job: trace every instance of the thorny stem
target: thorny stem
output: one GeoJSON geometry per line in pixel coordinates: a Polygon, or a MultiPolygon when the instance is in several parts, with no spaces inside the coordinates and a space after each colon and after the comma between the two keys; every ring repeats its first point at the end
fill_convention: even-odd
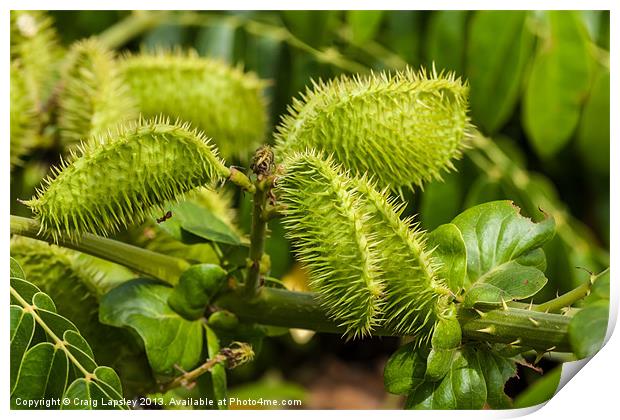
{"type": "MultiPolygon", "coordinates": [[[[76,240],[60,237],[57,244],[67,248],[73,249],[114,262],[125,266],[135,271],[164,280],[175,285],[181,273],[191,266],[185,260],[161,254],[114,240],[90,234],[84,234],[76,240]]],[[[52,243],[54,242],[51,236],[41,232],[39,223],[31,219],[11,215],[10,234],[15,234],[52,243]]]]}
{"type": "Polygon", "coordinates": [[[263,216],[271,190],[274,178],[273,171],[273,153],[267,145],[258,149],[253,159],[252,168],[257,177],[253,201],[252,223],[250,235],[249,263],[250,265],[244,288],[246,296],[251,297],[255,295],[261,285],[260,277],[261,273],[261,262],[263,255],[267,229],[267,222],[263,216]]]}
{"type": "MultiPolygon", "coordinates": [[[[234,312],[241,320],[268,325],[307,329],[322,332],[344,334],[344,329],[329,318],[316,293],[291,291],[266,287],[259,287],[260,273],[260,257],[258,257],[257,271],[249,270],[255,282],[250,294],[246,291],[246,287],[223,294],[213,305],[234,312]]],[[[555,351],[570,351],[567,336],[567,326],[571,317],[534,310],[508,307],[503,310],[493,310],[488,312],[460,311],[459,316],[465,339],[497,343],[516,343],[520,346],[546,351],[551,348],[555,351]]],[[[187,266],[187,262],[112,240],[98,237],[94,235],[84,235],[81,240],[74,242],[61,242],[62,245],[121,264],[133,269],[173,283],[187,266]]],[[[38,234],[39,224],[33,220],[11,215],[11,233],[18,234],[46,241],[52,243],[51,237],[38,234]]],[[[378,329],[372,333],[376,335],[392,336],[396,334],[384,329],[378,329]]],[[[571,299],[576,297],[577,293],[568,292],[571,299]]],[[[554,305],[560,304],[556,299],[554,305]]]]}
{"type": "Polygon", "coordinates": [[[541,304],[535,305],[531,309],[544,312],[559,312],[564,308],[570,307],[572,304],[589,295],[592,286],[598,277],[606,273],[610,269],[607,269],[597,275],[591,275],[589,281],[584,283],[570,291],[556,298],[541,304]]]}
{"type": "MultiPolygon", "coordinates": [[[[480,312],[464,310],[458,312],[464,339],[494,343],[511,344],[543,351],[550,349],[561,352],[571,352],[567,330],[570,317],[531,310],[512,308],[506,308],[480,312]]],[[[345,329],[327,317],[326,311],[321,305],[317,294],[308,292],[296,292],[272,288],[262,287],[254,298],[247,299],[236,290],[223,295],[215,302],[215,306],[234,312],[243,321],[269,325],[313,330],[317,332],[336,333],[344,334],[345,329]]],[[[384,336],[395,336],[393,332],[381,328],[373,331],[373,335],[384,336]]]]}

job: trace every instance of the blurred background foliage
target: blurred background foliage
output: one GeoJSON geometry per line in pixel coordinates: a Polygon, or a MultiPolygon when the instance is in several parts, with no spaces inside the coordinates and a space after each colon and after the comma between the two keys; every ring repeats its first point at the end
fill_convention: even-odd
{"type": "MultiPolygon", "coordinates": [[[[512,199],[534,220],[552,213],[558,224],[558,235],[546,248],[549,283],[534,300],[542,301],[588,280],[588,271],[597,272],[609,264],[610,71],[609,66],[609,11],[252,11],[202,12],[52,11],[55,26],[64,45],[97,34],[120,51],[182,46],[195,49],[200,55],[215,57],[254,72],[271,83],[267,89],[272,129],[295,97],[316,79],[327,79],[343,74],[424,66],[457,73],[469,82],[471,119],[485,137],[477,136],[472,148],[458,164],[458,171],[407,195],[408,213],[418,213],[422,226],[428,230],[448,221],[464,209],[478,203],[498,199],[512,199]]],[[[401,402],[383,391],[381,373],[384,362],[398,345],[398,339],[380,338],[346,343],[338,337],[293,331],[288,335],[264,341],[256,361],[231,372],[231,395],[264,395],[303,399],[307,408],[396,408],[401,402]]],[[[60,154],[52,142],[42,142],[25,160],[26,164],[12,172],[12,197],[27,198],[60,154]]],[[[278,220],[271,222],[267,250],[271,258],[271,276],[282,279],[289,288],[305,289],[304,273],[295,266],[278,220]]],[[[514,397],[541,377],[529,370],[507,384],[507,392],[514,397]]],[[[238,223],[247,233],[250,221],[249,196],[237,195],[238,223]]],[[[13,199],[11,213],[29,215],[13,199]]],[[[555,389],[557,372],[541,386],[555,389]]],[[[543,371],[554,366],[554,361],[542,361],[543,371]]],[[[521,402],[533,398],[524,393],[521,402]]]]}

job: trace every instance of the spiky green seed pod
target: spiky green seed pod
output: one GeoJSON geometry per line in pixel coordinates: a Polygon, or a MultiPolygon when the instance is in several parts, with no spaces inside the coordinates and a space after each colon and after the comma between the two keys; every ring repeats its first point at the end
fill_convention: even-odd
{"type": "Polygon", "coordinates": [[[122,71],[138,103],[140,111],[146,116],[163,115],[188,121],[211,136],[225,159],[238,158],[245,160],[263,141],[267,125],[267,107],[262,91],[266,84],[251,73],[245,73],[239,68],[233,68],[220,61],[199,57],[195,52],[183,53],[158,52],[153,54],[144,54],[129,56],[120,62],[122,71]]]}
{"type": "Polygon", "coordinates": [[[287,173],[278,181],[278,189],[286,209],[283,222],[299,259],[309,270],[312,288],[319,292],[321,301],[329,316],[346,329],[348,337],[361,337],[367,335],[381,322],[382,302],[384,288],[380,268],[382,264],[378,238],[373,233],[369,221],[371,217],[356,195],[351,179],[337,170],[333,162],[324,160],[312,154],[295,153],[289,156],[286,162],[287,173]]]}
{"type": "Polygon", "coordinates": [[[26,82],[23,77],[23,75],[16,63],[11,63],[10,76],[10,159],[11,169],[21,164],[21,158],[36,142],[37,129],[38,127],[36,116],[36,108],[27,90],[26,82]]]}
{"type": "Polygon", "coordinates": [[[443,170],[453,168],[452,160],[460,157],[468,135],[470,124],[467,114],[468,88],[452,74],[427,73],[423,70],[417,73],[409,69],[393,74],[383,73],[366,77],[356,76],[352,77],[344,76],[328,82],[313,82],[314,89],[309,89],[294,103],[278,128],[276,136],[277,154],[284,156],[311,148],[333,155],[335,160],[358,175],[367,173],[377,180],[380,186],[396,191],[438,178],[443,170]]]}
{"type": "Polygon", "coordinates": [[[55,83],[58,75],[58,64],[62,55],[62,50],[51,18],[44,11],[11,10],[11,61],[18,63],[22,72],[28,91],[31,95],[33,101],[39,109],[52,92],[55,83]]]}
{"type": "Polygon", "coordinates": [[[85,232],[106,235],[144,220],[155,209],[163,210],[166,203],[179,200],[183,194],[197,187],[207,185],[226,178],[230,175],[230,171],[219,157],[216,149],[202,133],[191,129],[188,124],[174,123],[161,119],[139,121],[118,128],[116,133],[90,140],[73,153],[69,162],[54,170],[54,176],[45,180],[46,186],[37,192],[36,197],[26,203],[32,210],[41,224],[42,230],[48,231],[56,238],[63,233],[73,238],[85,232]]]}
{"type": "Polygon", "coordinates": [[[133,119],[137,118],[137,110],[132,96],[117,68],[113,54],[98,41],[94,38],[75,43],[70,50],[62,74],[62,89],[58,96],[59,112],[58,124],[63,142],[67,145],[94,137],[99,137],[118,124],[133,119]]]}
{"type": "Polygon", "coordinates": [[[385,286],[384,327],[398,334],[414,336],[417,343],[427,342],[436,324],[447,307],[449,292],[443,281],[437,276],[438,264],[433,260],[431,251],[426,249],[426,241],[424,232],[418,230],[418,225],[413,222],[412,218],[400,219],[405,205],[396,203],[395,199],[390,198],[387,189],[379,192],[367,178],[363,177],[353,180],[360,201],[364,203],[366,210],[370,217],[367,223],[372,227],[373,234],[381,242],[376,246],[381,252],[382,257],[380,266],[385,286]]]}

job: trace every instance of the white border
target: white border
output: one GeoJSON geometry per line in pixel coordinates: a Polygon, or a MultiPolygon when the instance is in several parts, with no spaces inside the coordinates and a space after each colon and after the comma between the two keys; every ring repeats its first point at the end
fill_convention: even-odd
{"type": "MultiPolygon", "coordinates": [[[[336,1],[316,0],[310,4],[299,2],[270,0],[258,2],[231,0],[225,2],[140,0],[130,1],[109,0],[101,4],[85,4],[85,1],[49,1],[33,0],[15,1],[9,0],[2,3],[2,69],[4,92],[0,117],[2,122],[2,137],[0,144],[2,159],[1,191],[5,194],[0,204],[0,214],[9,215],[9,95],[9,9],[64,9],[69,10],[92,9],[168,9],[172,6],[176,9],[252,10],[305,9],[367,9],[406,10],[414,8],[423,10],[450,9],[565,9],[611,10],[611,92],[617,92],[612,97],[610,114],[619,116],[618,99],[618,26],[619,22],[617,2],[597,0],[583,1],[558,1],[542,0],[504,1],[500,2],[473,0],[467,2],[439,0],[428,2],[345,0],[336,1]]],[[[469,419],[519,417],[530,413],[531,419],[566,418],[608,418],[616,409],[618,397],[618,387],[614,382],[620,381],[620,340],[615,333],[603,349],[543,407],[520,410],[500,411],[419,412],[391,411],[390,416],[406,418],[450,418],[469,419]]],[[[136,418],[164,418],[172,415],[226,418],[245,418],[249,413],[241,411],[215,412],[134,411],[129,414],[136,418]]],[[[2,412],[8,411],[9,358],[7,345],[0,345],[0,367],[3,371],[0,402],[2,412]]],[[[620,131],[617,117],[612,122],[611,179],[619,179],[617,138],[620,131]]],[[[302,418],[310,418],[318,415],[313,411],[286,411],[252,412],[252,416],[277,419],[291,415],[302,418]]],[[[9,235],[8,220],[0,226],[1,250],[0,266],[8,273],[9,235]]],[[[128,414],[95,412],[87,414],[83,412],[58,412],[48,411],[42,415],[52,418],[84,417],[100,418],[128,414]]],[[[611,325],[615,325],[618,315],[618,299],[620,295],[616,281],[612,281],[611,325]]],[[[618,236],[618,224],[616,218],[611,219],[611,260],[616,262],[618,253],[615,240],[618,236]]],[[[620,214],[618,195],[612,186],[611,203],[611,214],[620,214]]],[[[337,411],[337,416],[372,416],[375,412],[337,411]]],[[[574,374],[578,363],[565,367],[562,377],[563,383],[574,374]]],[[[34,413],[13,410],[9,416],[17,418],[30,418],[34,413]]],[[[1,310],[0,326],[8,325],[8,310],[1,310]]],[[[0,340],[9,343],[8,329],[0,340]]]]}

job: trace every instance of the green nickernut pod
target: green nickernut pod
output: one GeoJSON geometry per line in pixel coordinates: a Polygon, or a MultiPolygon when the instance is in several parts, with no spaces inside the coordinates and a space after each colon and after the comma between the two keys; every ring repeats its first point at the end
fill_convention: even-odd
{"type": "Polygon", "coordinates": [[[425,375],[425,379],[432,381],[439,381],[447,374],[452,364],[457,349],[461,343],[462,334],[459,322],[456,318],[454,307],[452,307],[448,316],[439,320],[434,330],[431,340],[432,348],[427,359],[427,369],[425,375]]]}
{"type": "Polygon", "coordinates": [[[208,319],[208,325],[215,329],[229,331],[236,329],[239,325],[239,321],[237,317],[234,313],[224,310],[213,312],[208,319]]]}
{"type": "Polygon", "coordinates": [[[171,308],[185,318],[191,320],[199,319],[203,314],[205,308],[213,298],[221,289],[224,285],[226,280],[226,271],[217,265],[211,264],[200,264],[191,267],[182,274],[177,284],[168,299],[168,303],[171,308]]]}

